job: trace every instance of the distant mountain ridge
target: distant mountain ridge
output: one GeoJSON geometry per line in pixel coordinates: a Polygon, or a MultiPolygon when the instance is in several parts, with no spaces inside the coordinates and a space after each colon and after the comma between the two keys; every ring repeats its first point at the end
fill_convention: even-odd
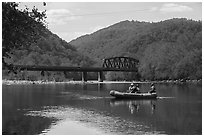
{"type": "Polygon", "coordinates": [[[149,79],[159,79],[192,78],[201,78],[202,50],[202,22],[200,21],[189,20],[184,18],[179,19],[175,18],[173,19],[167,20],[155,23],[132,21],[123,21],[100,30],[89,35],[83,36],[71,41],[70,44],[76,47],[79,52],[90,57],[98,62],[97,65],[100,66],[102,62],[102,59],[110,57],[119,56],[126,56],[135,58],[139,59],[140,63],[140,71],[142,76],[149,79]]]}
{"type": "Polygon", "coordinates": [[[101,59],[108,57],[112,57],[114,53],[116,57],[117,55],[122,53],[119,51],[115,51],[113,54],[109,53],[113,50],[121,50],[123,49],[117,49],[120,48],[126,47],[125,43],[129,41],[125,35],[127,34],[132,35],[136,35],[136,36],[141,32],[142,32],[145,27],[148,26],[149,26],[150,23],[141,22],[137,22],[123,21],[108,27],[95,32],[89,35],[82,36],[70,42],[70,44],[74,46],[81,52],[82,52],[87,55],[93,57],[101,59]],[[103,53],[106,51],[108,51],[108,53],[103,53]],[[95,48],[94,50],[91,48],[95,48]],[[134,31],[137,30],[137,32],[134,31]],[[102,53],[101,51],[102,48],[102,53]]]}

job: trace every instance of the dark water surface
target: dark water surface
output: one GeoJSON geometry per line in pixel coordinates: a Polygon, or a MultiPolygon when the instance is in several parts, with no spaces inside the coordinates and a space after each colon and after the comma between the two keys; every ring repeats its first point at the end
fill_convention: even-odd
{"type": "MultiPolygon", "coordinates": [[[[182,134],[202,134],[202,88],[201,84],[156,84],[156,87],[159,98],[155,100],[117,100],[109,95],[109,91],[113,89],[115,90],[124,91],[128,88],[129,84],[57,84],[49,85],[2,85],[2,134],[79,134],[124,134],[177,134],[175,135],[182,134]]],[[[150,84],[141,84],[140,90],[145,91],[149,90],[150,84]]]]}

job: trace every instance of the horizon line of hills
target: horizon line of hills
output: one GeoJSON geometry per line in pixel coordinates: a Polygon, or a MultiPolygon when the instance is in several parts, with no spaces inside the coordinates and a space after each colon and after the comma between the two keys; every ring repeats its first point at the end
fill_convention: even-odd
{"type": "MultiPolygon", "coordinates": [[[[35,65],[58,66],[81,66],[86,67],[91,66],[95,67],[103,65],[102,59],[107,58],[120,56],[131,57],[139,60],[140,63],[139,68],[139,74],[123,72],[107,72],[104,77],[108,80],[133,80],[137,79],[150,80],[179,79],[202,79],[202,21],[196,21],[183,18],[174,18],[154,23],[134,21],[123,21],[97,31],[91,34],[85,35],[73,40],[68,43],[60,38],[55,34],[54,34],[47,29],[46,31],[48,32],[46,36],[42,35],[40,39],[35,43],[31,43],[30,46],[23,46],[13,51],[12,52],[11,58],[7,58],[6,61],[11,64],[26,65],[35,65]]],[[[38,72],[21,72],[22,74],[15,75],[13,74],[3,74],[8,78],[35,79],[43,79],[38,72]]],[[[69,77],[59,72],[49,72],[47,80],[55,77],[60,80],[67,79],[80,79],[80,73],[74,74],[69,73],[69,77]]],[[[96,74],[90,73],[91,78],[97,77],[96,74]]]]}

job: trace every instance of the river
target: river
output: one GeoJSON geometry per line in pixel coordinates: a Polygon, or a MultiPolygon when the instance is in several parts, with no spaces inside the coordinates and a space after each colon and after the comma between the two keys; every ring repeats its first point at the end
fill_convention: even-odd
{"type": "MultiPolygon", "coordinates": [[[[202,135],[202,85],[193,83],[177,84],[156,84],[157,93],[159,97],[155,100],[119,100],[115,99],[109,95],[110,90],[115,89],[113,90],[125,91],[129,85],[128,83],[107,83],[101,84],[97,83],[79,84],[66,84],[30,84],[2,85],[2,134],[34,135],[38,134],[51,135],[121,135],[136,135],[157,134],[180,135],[202,135]]],[[[146,83],[139,85],[142,92],[148,91],[151,85],[146,83]]]]}

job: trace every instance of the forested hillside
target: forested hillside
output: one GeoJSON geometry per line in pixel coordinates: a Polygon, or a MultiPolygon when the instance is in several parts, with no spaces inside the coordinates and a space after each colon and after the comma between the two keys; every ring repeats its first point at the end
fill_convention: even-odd
{"type": "MultiPolygon", "coordinates": [[[[34,7],[30,13],[29,9],[18,10],[18,3],[12,2],[2,2],[2,64],[4,69],[16,64],[21,65],[71,66],[101,66],[104,58],[120,56],[131,57],[138,59],[140,63],[139,68],[139,74],[133,73],[109,72],[104,74],[107,80],[156,80],[179,79],[202,79],[202,22],[184,19],[172,19],[155,23],[132,21],[123,21],[98,31],[92,34],[80,37],[68,43],[57,36],[47,29],[45,21],[46,16],[46,12],[39,12],[37,8],[34,7]]],[[[64,73],[54,72],[47,72],[46,77],[41,75],[40,72],[29,72],[7,73],[11,71],[3,71],[3,78],[10,79],[24,79],[31,80],[46,79],[50,80],[81,79],[80,73],[69,73],[69,75],[64,75],[64,73]]],[[[93,74],[94,78],[97,74],[93,74]]]]}
{"type": "MultiPolygon", "coordinates": [[[[92,34],[83,36],[76,39],[70,42],[70,44],[75,46],[78,51],[96,60],[97,64],[95,65],[100,66],[102,62],[102,59],[110,57],[121,56],[131,57],[139,59],[140,63],[139,70],[141,79],[150,80],[177,79],[202,79],[202,22],[198,21],[188,20],[183,18],[181,19],[172,19],[155,23],[142,22],[134,21],[124,21],[98,31],[92,34]]],[[[119,79],[128,79],[128,77],[132,76],[131,74],[125,75],[121,77],[121,73],[107,73],[108,77],[113,77],[109,79],[118,79],[115,77],[119,77],[119,79]]]]}
{"type": "MultiPolygon", "coordinates": [[[[33,8],[31,13],[27,8],[23,11],[18,10],[18,3],[11,3],[3,3],[2,8],[2,32],[3,36],[2,48],[3,53],[2,58],[3,68],[5,68],[14,65],[34,65],[39,66],[37,65],[50,66],[89,66],[95,63],[88,57],[81,54],[77,52],[76,48],[72,46],[54,34],[46,28],[46,24],[44,22],[45,12],[40,13],[37,8],[33,8]]],[[[18,72],[17,74],[7,73],[11,71],[3,71],[3,78],[12,79],[18,79],[37,80],[42,79],[40,72],[18,72]]],[[[56,72],[47,72],[45,79],[49,79],[54,80],[52,79],[64,80],[66,76],[62,73],[56,72]]],[[[74,74],[71,74],[69,78],[73,78],[74,74]]]]}
{"type": "Polygon", "coordinates": [[[45,37],[41,37],[36,43],[33,43],[27,47],[22,47],[18,49],[13,50],[12,53],[11,58],[6,60],[10,63],[12,64],[25,65],[54,66],[88,66],[93,64],[93,62],[87,57],[78,53],[75,47],[72,46],[65,41],[59,38],[57,35],[50,33],[49,35],[45,37]]]}

